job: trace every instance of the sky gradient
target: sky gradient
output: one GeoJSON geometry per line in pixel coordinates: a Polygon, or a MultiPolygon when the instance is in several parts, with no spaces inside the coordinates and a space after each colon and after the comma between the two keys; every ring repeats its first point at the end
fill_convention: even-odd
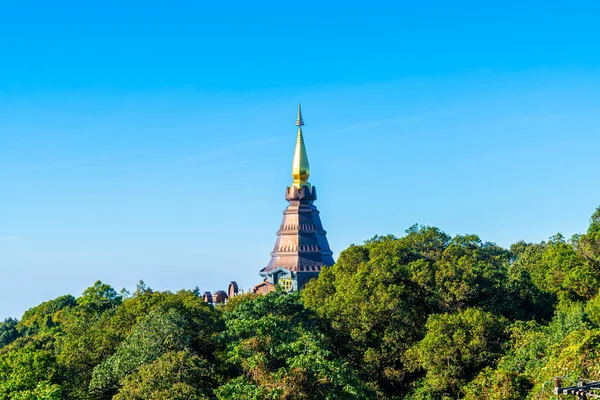
{"type": "Polygon", "coordinates": [[[78,295],[96,280],[132,290],[140,278],[155,289],[199,288],[213,291],[236,279],[245,290],[261,280],[257,272],[267,264],[285,205],[284,192],[291,179],[297,101],[303,101],[304,133],[319,210],[335,257],[347,246],[380,234],[401,234],[414,223],[436,226],[450,234],[474,233],[506,247],[519,240],[541,241],[560,231],[567,236],[586,230],[590,215],[600,203],[598,172],[600,168],[600,31],[597,26],[600,5],[594,2],[505,2],[482,7],[480,2],[190,2],[107,1],[93,5],[28,1],[0,6],[0,173],[0,317],[19,316],[31,306],[66,293],[78,295]]]}

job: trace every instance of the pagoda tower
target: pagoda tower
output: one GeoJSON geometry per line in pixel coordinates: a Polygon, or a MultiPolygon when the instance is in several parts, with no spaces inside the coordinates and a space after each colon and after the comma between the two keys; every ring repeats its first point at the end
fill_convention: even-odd
{"type": "Polygon", "coordinates": [[[313,204],[317,197],[316,189],[308,182],[310,168],[302,131],[303,121],[300,104],[299,104],[296,124],[298,128],[296,145],[292,165],[292,172],[293,182],[286,190],[285,197],[289,204],[285,210],[280,228],[277,232],[277,237],[270,261],[266,267],[259,272],[264,281],[254,287],[253,292],[262,293],[274,290],[276,284],[288,291],[300,290],[310,279],[317,277],[322,267],[333,265],[334,260],[317,209],[313,204]]]}

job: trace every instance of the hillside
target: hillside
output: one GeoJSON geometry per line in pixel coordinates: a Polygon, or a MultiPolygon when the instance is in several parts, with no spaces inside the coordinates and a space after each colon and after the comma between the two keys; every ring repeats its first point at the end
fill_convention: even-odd
{"type": "Polygon", "coordinates": [[[198,290],[156,292],[141,282],[134,293],[121,293],[99,281],[76,298],[68,294],[28,310],[20,319],[8,319],[0,324],[0,399],[118,399],[406,399],[549,399],[554,397],[541,386],[557,375],[575,381],[579,377],[600,379],[600,295],[600,209],[595,212],[586,233],[567,239],[559,234],[542,243],[517,242],[507,250],[473,235],[451,237],[435,227],[409,227],[404,237],[378,236],[342,251],[335,265],[327,268],[299,294],[277,291],[264,296],[243,295],[233,298],[222,308],[205,304],[198,290]]]}

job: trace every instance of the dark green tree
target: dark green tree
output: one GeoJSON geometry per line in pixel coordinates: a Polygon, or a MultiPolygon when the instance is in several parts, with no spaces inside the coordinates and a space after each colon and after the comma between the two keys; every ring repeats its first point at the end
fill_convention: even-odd
{"type": "Polygon", "coordinates": [[[483,368],[494,365],[495,361],[502,355],[502,346],[507,337],[505,330],[507,322],[504,318],[478,309],[470,308],[458,313],[452,314],[434,314],[430,316],[426,324],[426,336],[406,353],[412,368],[422,368],[426,373],[420,384],[419,391],[422,395],[414,397],[426,399],[434,395],[440,397],[456,398],[460,393],[461,387],[470,381],[483,368]]]}
{"type": "Polygon", "coordinates": [[[282,292],[274,292],[263,296],[242,298],[225,314],[226,328],[220,339],[226,344],[226,361],[231,369],[232,379],[220,387],[216,392],[218,399],[354,399],[358,398],[365,399],[372,397],[372,393],[368,390],[347,362],[333,350],[329,339],[323,332],[325,327],[315,315],[303,307],[297,294],[286,294],[282,292]]]}
{"type": "Polygon", "coordinates": [[[143,400],[147,399],[164,400],[198,400],[211,398],[214,387],[214,370],[213,365],[187,350],[181,351],[175,351],[169,350],[154,361],[143,365],[135,372],[125,377],[122,381],[122,387],[114,398],[116,400],[143,400]]]}
{"type": "Polygon", "coordinates": [[[0,348],[6,346],[14,341],[19,337],[19,333],[17,329],[18,320],[12,318],[8,318],[1,322],[0,323],[0,348]]]}
{"type": "Polygon", "coordinates": [[[32,335],[42,331],[47,331],[56,327],[61,317],[63,310],[76,306],[76,299],[70,295],[65,295],[43,303],[26,311],[22,317],[20,322],[17,328],[25,335],[32,335]]]}

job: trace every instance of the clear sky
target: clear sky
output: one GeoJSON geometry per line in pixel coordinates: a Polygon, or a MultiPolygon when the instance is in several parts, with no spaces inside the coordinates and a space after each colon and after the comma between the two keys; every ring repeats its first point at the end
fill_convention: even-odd
{"type": "Polygon", "coordinates": [[[296,1],[105,1],[4,1],[0,13],[0,318],[19,315],[31,306],[66,293],[78,295],[96,279],[131,290],[140,278],[155,289],[199,288],[216,291],[236,279],[245,290],[261,280],[257,272],[267,264],[285,204],[284,190],[290,184],[297,101],[303,101],[306,143],[312,169],[311,181],[319,191],[318,207],[334,253],[377,234],[401,234],[413,223],[434,225],[451,234],[474,233],[506,247],[517,240],[541,241],[560,231],[567,236],[586,230],[590,214],[600,205],[600,129],[600,2],[556,1],[388,1],[296,1]]]}

